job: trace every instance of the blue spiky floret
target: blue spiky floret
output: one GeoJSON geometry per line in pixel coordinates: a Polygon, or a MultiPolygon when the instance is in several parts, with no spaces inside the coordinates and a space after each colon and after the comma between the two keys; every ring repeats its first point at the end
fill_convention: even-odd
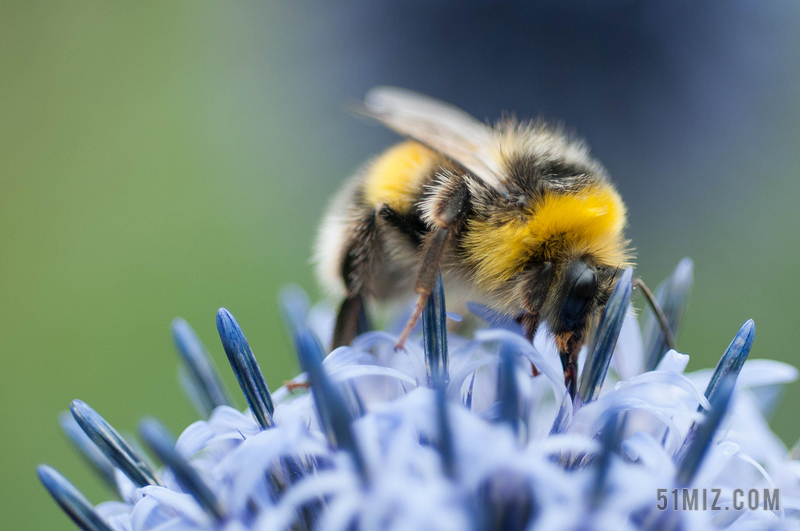
{"type": "MultiPolygon", "coordinates": [[[[476,529],[480,530],[567,529],[715,529],[752,522],[760,526],[800,519],[800,472],[768,429],[760,411],[764,399],[748,389],[780,385],[796,378],[796,370],[782,363],[747,359],[755,331],[751,320],[743,326],[714,370],[683,374],[688,357],[671,350],[653,319],[647,320],[643,339],[630,309],[632,270],[625,271],[599,318],[596,333],[581,356],[580,384],[574,403],[566,392],[560,362],[545,326],[531,345],[515,322],[477,304],[468,307],[489,325],[469,339],[448,331],[443,285],[440,278],[422,316],[422,336],[408,341],[405,350],[394,351],[395,335],[373,330],[327,355],[319,338],[330,337],[330,317],[296,288],[283,290],[281,307],[304,373],[271,393],[242,330],[227,309],[218,311],[217,325],[223,347],[249,407],[244,413],[236,410],[205,348],[185,321],[175,320],[172,331],[185,369],[188,390],[204,419],[193,424],[175,441],[156,420],[141,423],[142,438],[166,468],[157,472],[112,427],[83,402],[75,401],[70,408],[87,437],[75,433],[75,423],[64,423],[65,430],[105,480],[116,485],[123,501],[92,505],[55,471],[45,466],[38,470],[43,483],[80,527],[93,530],[206,529],[310,530],[354,529],[476,529]],[[732,489],[782,485],[784,508],[779,511],[730,511],[724,520],[705,513],[660,512],[655,509],[657,488],[699,486],[723,487],[722,504],[730,505],[732,489]],[[542,372],[533,378],[531,362],[542,372]]],[[[683,261],[656,292],[670,327],[677,328],[691,283],[691,261],[683,261]]]]}

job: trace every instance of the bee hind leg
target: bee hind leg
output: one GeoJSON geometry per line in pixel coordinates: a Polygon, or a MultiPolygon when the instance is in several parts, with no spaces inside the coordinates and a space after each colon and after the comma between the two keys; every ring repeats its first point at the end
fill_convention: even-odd
{"type": "Polygon", "coordinates": [[[441,175],[431,194],[430,199],[426,201],[424,218],[433,227],[423,245],[420,269],[416,280],[415,291],[418,297],[413,312],[396,345],[395,350],[402,349],[410,333],[418,321],[432,291],[439,274],[446,246],[450,240],[460,229],[469,207],[470,198],[468,184],[464,177],[451,174],[441,175]]]}
{"type": "Polygon", "coordinates": [[[340,306],[336,320],[331,348],[332,350],[341,346],[350,344],[356,336],[368,331],[371,329],[366,312],[363,295],[357,293],[346,298],[340,306]]]}

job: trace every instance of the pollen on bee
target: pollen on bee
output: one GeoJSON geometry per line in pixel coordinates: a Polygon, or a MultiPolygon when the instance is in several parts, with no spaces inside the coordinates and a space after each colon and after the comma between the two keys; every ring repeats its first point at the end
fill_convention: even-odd
{"type": "Polygon", "coordinates": [[[608,182],[583,188],[579,193],[565,194],[549,192],[531,202],[524,217],[511,219],[501,225],[490,221],[471,221],[463,242],[470,260],[474,265],[477,281],[487,287],[507,280],[522,269],[527,262],[533,258],[548,260],[563,258],[573,255],[590,254],[602,264],[616,266],[628,264],[630,260],[623,232],[626,222],[625,206],[615,189],[608,182]]]}

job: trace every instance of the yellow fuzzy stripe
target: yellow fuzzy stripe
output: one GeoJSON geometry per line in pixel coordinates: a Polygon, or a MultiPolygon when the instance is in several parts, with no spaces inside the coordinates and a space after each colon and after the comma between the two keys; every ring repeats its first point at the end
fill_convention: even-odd
{"type": "Polygon", "coordinates": [[[470,221],[463,242],[466,258],[475,271],[478,284],[490,289],[497,286],[520,271],[529,260],[561,260],[590,256],[597,265],[616,266],[627,266],[631,259],[623,235],[626,219],[626,209],[615,189],[609,183],[600,183],[586,187],[578,193],[562,194],[549,191],[536,201],[528,205],[521,215],[504,219],[491,219],[487,221],[470,221]]]}
{"type": "Polygon", "coordinates": [[[435,152],[416,142],[406,141],[389,149],[377,158],[370,167],[364,186],[365,198],[369,204],[376,206],[383,203],[389,206],[399,213],[406,213],[411,209],[413,199],[418,195],[420,187],[435,169],[434,165],[439,163],[439,157],[435,152]]]}

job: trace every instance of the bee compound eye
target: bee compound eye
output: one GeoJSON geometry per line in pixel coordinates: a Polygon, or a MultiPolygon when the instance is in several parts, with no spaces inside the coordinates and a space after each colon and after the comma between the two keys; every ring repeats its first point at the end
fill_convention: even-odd
{"type": "Polygon", "coordinates": [[[583,271],[579,274],[567,296],[566,302],[562,312],[562,318],[568,326],[573,326],[577,324],[586,311],[590,302],[594,297],[597,286],[597,278],[595,272],[591,269],[584,266],[583,271]]]}

